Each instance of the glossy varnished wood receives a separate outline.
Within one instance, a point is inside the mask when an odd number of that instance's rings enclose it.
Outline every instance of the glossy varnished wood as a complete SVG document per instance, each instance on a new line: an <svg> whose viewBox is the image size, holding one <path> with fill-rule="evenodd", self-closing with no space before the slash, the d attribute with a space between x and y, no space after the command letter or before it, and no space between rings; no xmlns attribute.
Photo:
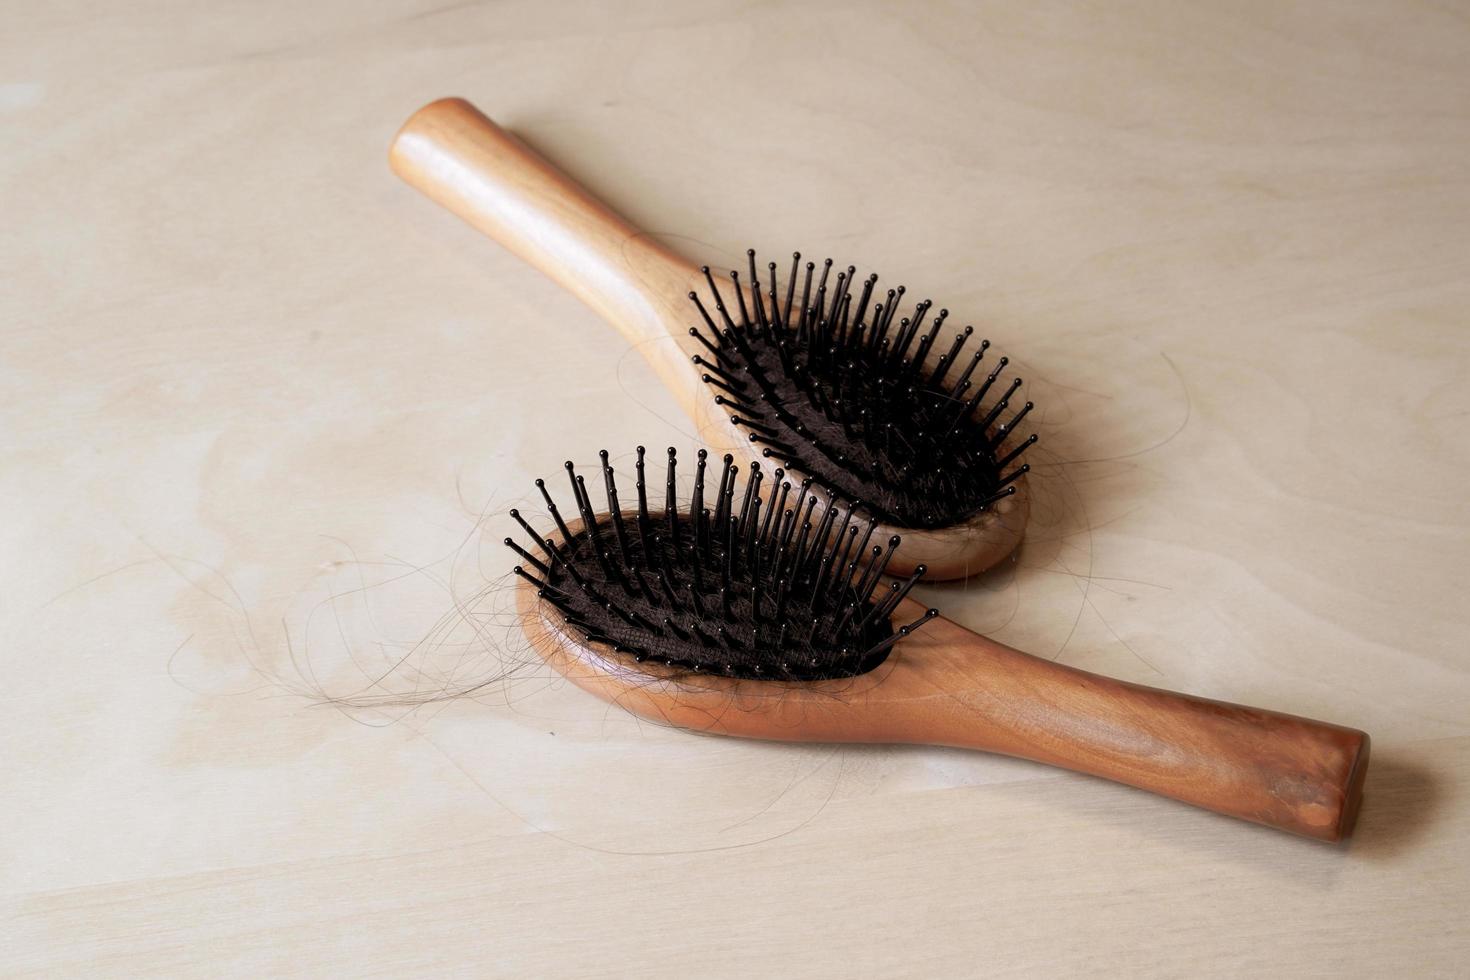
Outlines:
<svg viewBox="0 0 1470 980"><path fill-rule="evenodd" d="M974 633L940 616L900 643L877 670L853 678L804 683L747 681L659 668L584 642L524 580L518 582L518 604L525 629L543 658L577 685L635 714L679 727L720 734L783 741L932 744L996 752L1107 778L1222 813L1324 841L1338 841L1350 833L1360 805L1371 741L1364 732L1328 723L1123 682L1034 657ZM909 598L895 610L896 623L916 620L924 608Z"/></svg>
<svg viewBox="0 0 1470 980"><path fill-rule="evenodd" d="M705 288L699 268L636 229L572 179L461 98L445 98L419 109L404 125L390 146L390 165L401 178L559 283L598 313L642 353L697 426L707 446L743 457L751 451L748 435L733 425L708 393L689 358L703 349L687 334L695 314L686 294ZM986 570L1011 553L1023 535L1029 511L1029 490L1025 476L1016 481L1017 492L965 523L940 530L884 529L879 537L901 531L906 544L891 566L897 574L924 563L933 579L961 578ZM534 363L534 350L507 353Z"/></svg>

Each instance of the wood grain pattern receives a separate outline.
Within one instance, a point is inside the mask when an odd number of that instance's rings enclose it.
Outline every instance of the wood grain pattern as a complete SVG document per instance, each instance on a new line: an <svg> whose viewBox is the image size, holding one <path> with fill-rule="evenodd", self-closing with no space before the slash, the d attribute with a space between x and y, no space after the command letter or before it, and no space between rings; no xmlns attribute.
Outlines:
<svg viewBox="0 0 1470 980"><path fill-rule="evenodd" d="M275 4L10 4L0 35L0 793L0 974L7 976L637 976L1130 977L1462 977L1470 960L1470 603L1470 446L1470 282L1462 261L1470 211L1470 25L1456 4L1277 2L777 5L322 0ZM958 624L1049 660L1124 680L1355 724L1374 736L1358 827L1346 846L1325 846L1111 783L986 753L917 746L797 745L689 735L605 706L514 645L514 613L458 616L504 572L505 510L567 453L582 467L634 434L690 452L699 435L645 359L581 303L388 174L383 150L416 107L446 91L466 94L671 249L738 266L746 246L848 255L970 314L1017 357L1044 413L1026 542L987 577L923 592ZM465 698L408 709L317 704L315 695L405 697L485 682L509 666L513 676ZM504 350L530 337L545 355L530 367Z"/></svg>
<svg viewBox="0 0 1470 980"><path fill-rule="evenodd" d="M686 296L703 288L700 269L642 233L463 99L445 97L418 110L403 126L390 147L390 164L401 178L553 279L601 315L643 354L698 427L709 448L744 458L751 453L749 440L699 382L690 357L702 350L688 332L693 313ZM1011 554L1024 533L1029 511L1029 485L1024 475L1015 482L1016 492L964 523L936 530L880 526L880 538L901 531L908 544L893 562L893 572L906 574L922 563L934 580L962 578L988 570ZM1008 451L1018 440L1012 439L996 449ZM534 350L519 355L533 360Z"/></svg>

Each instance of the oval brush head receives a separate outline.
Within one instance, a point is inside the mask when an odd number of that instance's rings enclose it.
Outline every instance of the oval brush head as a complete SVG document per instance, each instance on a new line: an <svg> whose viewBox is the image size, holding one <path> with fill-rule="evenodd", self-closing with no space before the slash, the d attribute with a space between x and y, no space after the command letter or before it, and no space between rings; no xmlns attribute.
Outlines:
<svg viewBox="0 0 1470 980"><path fill-rule="evenodd" d="M644 449L637 448L637 509L624 513L606 450L600 453L608 511L596 514L585 482L569 460L565 465L576 512L576 527L569 526L542 479L536 481L561 540L539 536L516 509L510 512L540 550L540 558L507 536L504 542L526 562L514 569L588 641L604 644L639 661L739 678L799 681L855 676L882 663L894 643L937 614L935 609L896 630L889 617L925 572L921 565L902 583L880 584L901 538L871 544L877 522L850 523L851 507L838 524L835 501L812 523L819 498L809 494L811 479L794 487L778 467L767 477L759 462L752 462L741 490L739 467L725 454L717 485L706 487L708 453L699 450L692 500L682 512L676 501L676 450L668 449L663 509L649 509Z"/></svg>
<svg viewBox="0 0 1470 980"><path fill-rule="evenodd" d="M782 303L774 261L763 287L753 250L748 250L750 303L737 271L729 273L737 310L733 316L708 267L701 268L708 288L708 304L695 292L689 293L714 341L695 327L689 332L708 352L692 356L718 403L766 455L803 470L834 495L861 501L870 514L899 527L939 528L968 520L1016 491L1015 482L1030 469L1025 463L1008 470L1037 439L1034 434L1002 454L1002 446L1034 406L1029 401L1012 413L1011 400L1023 383L1018 377L996 388L1009 360L1002 356L982 368L990 341L970 345L972 326L956 333L945 351L931 357L949 312L943 308L925 325L933 302L920 301L907 317L897 317L904 287L876 295L877 275L867 276L854 300L856 269L850 265L829 284L833 261L827 258L813 290L815 263L806 263L798 302L796 289L801 255L794 253Z"/></svg>

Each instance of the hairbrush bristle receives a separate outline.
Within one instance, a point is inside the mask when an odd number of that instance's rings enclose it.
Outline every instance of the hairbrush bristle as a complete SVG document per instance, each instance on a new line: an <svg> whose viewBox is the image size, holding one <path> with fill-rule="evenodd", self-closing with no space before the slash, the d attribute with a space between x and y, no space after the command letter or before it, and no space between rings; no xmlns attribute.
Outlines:
<svg viewBox="0 0 1470 980"><path fill-rule="evenodd" d="M504 542L526 562L514 569L584 637L634 657L688 670L754 679L807 680L853 676L880 665L894 643L937 614L934 610L895 631L890 615L925 573L922 564L905 581L879 586L901 538L868 547L877 522L852 523L853 506L829 500L814 523L815 510L824 502L810 492L811 479L793 487L779 467L767 477L758 462L751 462L743 490L739 488L740 467L726 454L709 507L706 501L707 452L699 450L692 501L682 512L676 501L676 450L668 449L664 509L649 509L644 449L637 448L637 508L624 513L606 450L600 453L608 509L595 512L585 482L569 460L565 465L581 528L572 531L542 479L536 481L561 540L540 537L516 509L510 512L541 552L540 558L507 536Z"/></svg>
<svg viewBox="0 0 1470 980"><path fill-rule="evenodd" d="M807 261L797 297L801 253L794 253L783 303L773 262L764 284L758 276L754 250L748 250L750 303L738 272L729 273L737 308L734 317L707 266L704 270L711 305L689 293L711 338L695 326L689 330L709 354L693 356L713 394L764 455L807 473L832 494L861 501L871 514L898 526L933 528L963 522L1015 492L1014 481L1030 468L1025 465L1006 471L1037 438L1034 434L1000 457L1002 447L1033 407L1029 401L1012 413L1008 410L1022 380L996 386L1009 361L1001 356L989 371L979 371L991 342L982 339L970 354L965 347L975 331L967 325L938 358L930 359L949 312L943 309L925 326L932 302L920 301L908 317L897 318L903 286L876 297L877 275L867 276L854 300L856 268L849 266L829 285L833 261L826 259L813 291L814 263Z"/></svg>

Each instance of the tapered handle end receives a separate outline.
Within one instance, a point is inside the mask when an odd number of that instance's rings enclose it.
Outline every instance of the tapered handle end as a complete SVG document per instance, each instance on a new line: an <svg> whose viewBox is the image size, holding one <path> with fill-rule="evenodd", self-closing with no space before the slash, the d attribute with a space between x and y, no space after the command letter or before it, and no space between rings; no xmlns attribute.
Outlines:
<svg viewBox="0 0 1470 980"><path fill-rule="evenodd" d="M461 97L444 97L422 106L407 119L390 142L388 150L389 165L393 172L411 184L418 185L417 175L422 164L422 156L416 150L415 143L427 139L432 141L436 132L463 127L467 124L478 127L490 121L470 103Z"/></svg>
<svg viewBox="0 0 1470 980"><path fill-rule="evenodd" d="M1357 736L1357 748L1354 752L1338 818L1329 834L1324 835L1322 839L1334 842L1343 840L1350 836L1354 830L1362 802L1371 749L1371 740L1368 734L1353 730L1352 735Z"/></svg>
<svg viewBox="0 0 1470 980"><path fill-rule="evenodd" d="M1365 732L1323 722L1244 707L1197 701L1202 719L1198 730L1214 738L1214 747L1198 761L1213 763L1201 773L1198 802L1217 810L1322 841L1339 842L1352 834L1361 805L1372 740Z"/></svg>

